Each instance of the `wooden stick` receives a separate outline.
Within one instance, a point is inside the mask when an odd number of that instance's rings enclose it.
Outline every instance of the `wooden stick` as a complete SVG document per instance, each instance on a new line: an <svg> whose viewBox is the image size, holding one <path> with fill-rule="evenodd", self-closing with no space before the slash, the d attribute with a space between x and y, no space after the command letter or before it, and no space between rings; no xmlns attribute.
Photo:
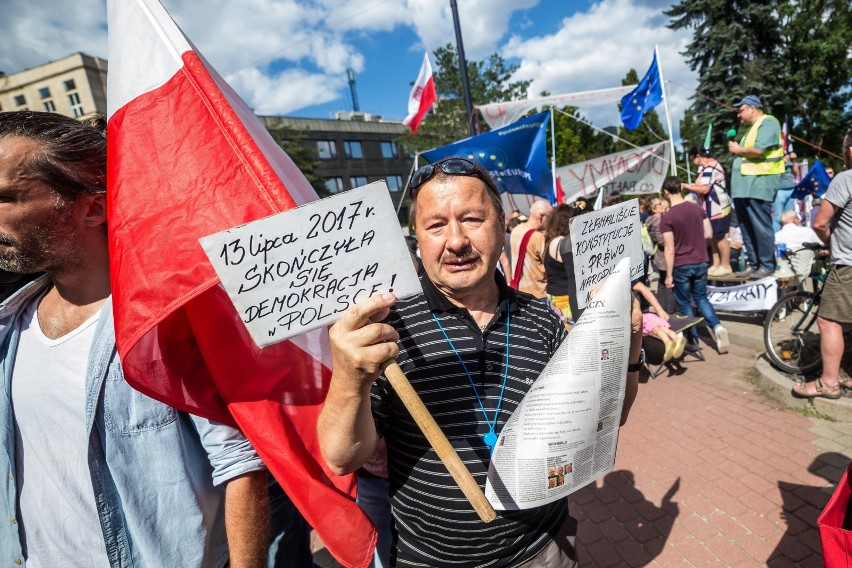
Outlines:
<svg viewBox="0 0 852 568"><path fill-rule="evenodd" d="M482 521L488 523L496 519L496 513L477 483L468 470L410 383L402 370L395 361L391 360L383 364L383 372L429 442Z"/></svg>

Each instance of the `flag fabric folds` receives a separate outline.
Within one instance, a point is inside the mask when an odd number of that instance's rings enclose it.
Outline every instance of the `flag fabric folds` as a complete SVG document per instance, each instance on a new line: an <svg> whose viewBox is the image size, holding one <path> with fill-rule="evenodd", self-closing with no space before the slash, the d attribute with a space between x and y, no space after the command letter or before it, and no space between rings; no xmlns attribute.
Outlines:
<svg viewBox="0 0 852 568"><path fill-rule="evenodd" d="M521 100L497 102L477 106L491 129L497 129L520 120L531 110L539 110L545 107L561 107L588 108L616 103L621 100L624 95L634 89L637 85L631 85L590 91L586 91Z"/></svg>
<svg viewBox="0 0 852 568"><path fill-rule="evenodd" d="M635 130L642 121L644 114L662 102L663 98L663 90L655 52L651 65L643 78L634 90L626 95L621 100L622 109L621 118L624 125L628 130Z"/></svg>
<svg viewBox="0 0 852 568"><path fill-rule="evenodd" d="M478 162L490 172L501 192L505 194L528 194L554 202L554 195L552 173L547 161L546 137L550 112L543 112L508 126L422 153L420 157L431 163L452 156L464 157Z"/></svg>
<svg viewBox="0 0 852 568"><path fill-rule="evenodd" d="M791 197L794 199L802 199L809 195L817 198L822 197L831 182L831 179L822 164L818 159L807 173L797 185Z"/></svg>
<svg viewBox="0 0 852 568"><path fill-rule="evenodd" d="M254 345L197 239L316 199L315 192L287 155L277 146L253 112L198 53L157 0L109 0L108 204L111 277L117 344L126 380L143 393L185 411L240 427L283 487L334 556L345 566L367 567L377 538L374 527L352 499L354 477L333 475L322 461L316 437L316 420L330 380L330 357L326 332L319 330L261 350Z"/></svg>
<svg viewBox="0 0 852 568"><path fill-rule="evenodd" d="M419 125L428 111L437 99L436 90L430 61L427 53L425 53L423 62L419 74L410 94L408 106L409 115L402 122L411 128L411 134L416 133Z"/></svg>

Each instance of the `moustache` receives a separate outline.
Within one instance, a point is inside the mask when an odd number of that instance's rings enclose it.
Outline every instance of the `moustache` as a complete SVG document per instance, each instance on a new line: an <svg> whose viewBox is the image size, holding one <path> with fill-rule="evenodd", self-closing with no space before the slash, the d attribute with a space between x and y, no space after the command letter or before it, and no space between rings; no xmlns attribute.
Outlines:
<svg viewBox="0 0 852 568"><path fill-rule="evenodd" d="M461 253L463 254L457 254L449 252L445 253L442 258L442 262L444 263L467 262L476 260L480 258L479 255L471 251L472 252Z"/></svg>

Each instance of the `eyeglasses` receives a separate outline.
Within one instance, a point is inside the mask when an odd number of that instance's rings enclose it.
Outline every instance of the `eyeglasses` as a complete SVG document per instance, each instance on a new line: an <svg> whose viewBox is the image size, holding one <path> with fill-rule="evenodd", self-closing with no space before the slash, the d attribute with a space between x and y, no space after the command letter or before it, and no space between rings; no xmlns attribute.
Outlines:
<svg viewBox="0 0 852 568"><path fill-rule="evenodd" d="M420 187L432 179L439 168L447 175L464 176L475 176L484 180L480 171L473 162L463 158L449 158L442 161L426 165L419 168L413 172L409 180L409 189L413 199ZM486 186L490 185L486 182Z"/></svg>

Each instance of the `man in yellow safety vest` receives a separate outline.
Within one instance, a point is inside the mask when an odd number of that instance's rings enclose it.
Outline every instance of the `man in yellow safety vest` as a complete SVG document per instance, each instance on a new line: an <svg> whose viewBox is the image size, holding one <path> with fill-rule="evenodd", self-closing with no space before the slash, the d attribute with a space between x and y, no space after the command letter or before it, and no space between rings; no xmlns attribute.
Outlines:
<svg viewBox="0 0 852 568"><path fill-rule="evenodd" d="M731 192L747 253L748 267L736 275L754 278L762 278L771 274L775 271L774 240L772 225L772 205L781 177L785 170L783 159L783 148L779 121L774 117L765 113L760 98L752 94L735 103L739 120L749 128L740 141L730 140L728 146L729 152L735 156L732 167Z"/></svg>

